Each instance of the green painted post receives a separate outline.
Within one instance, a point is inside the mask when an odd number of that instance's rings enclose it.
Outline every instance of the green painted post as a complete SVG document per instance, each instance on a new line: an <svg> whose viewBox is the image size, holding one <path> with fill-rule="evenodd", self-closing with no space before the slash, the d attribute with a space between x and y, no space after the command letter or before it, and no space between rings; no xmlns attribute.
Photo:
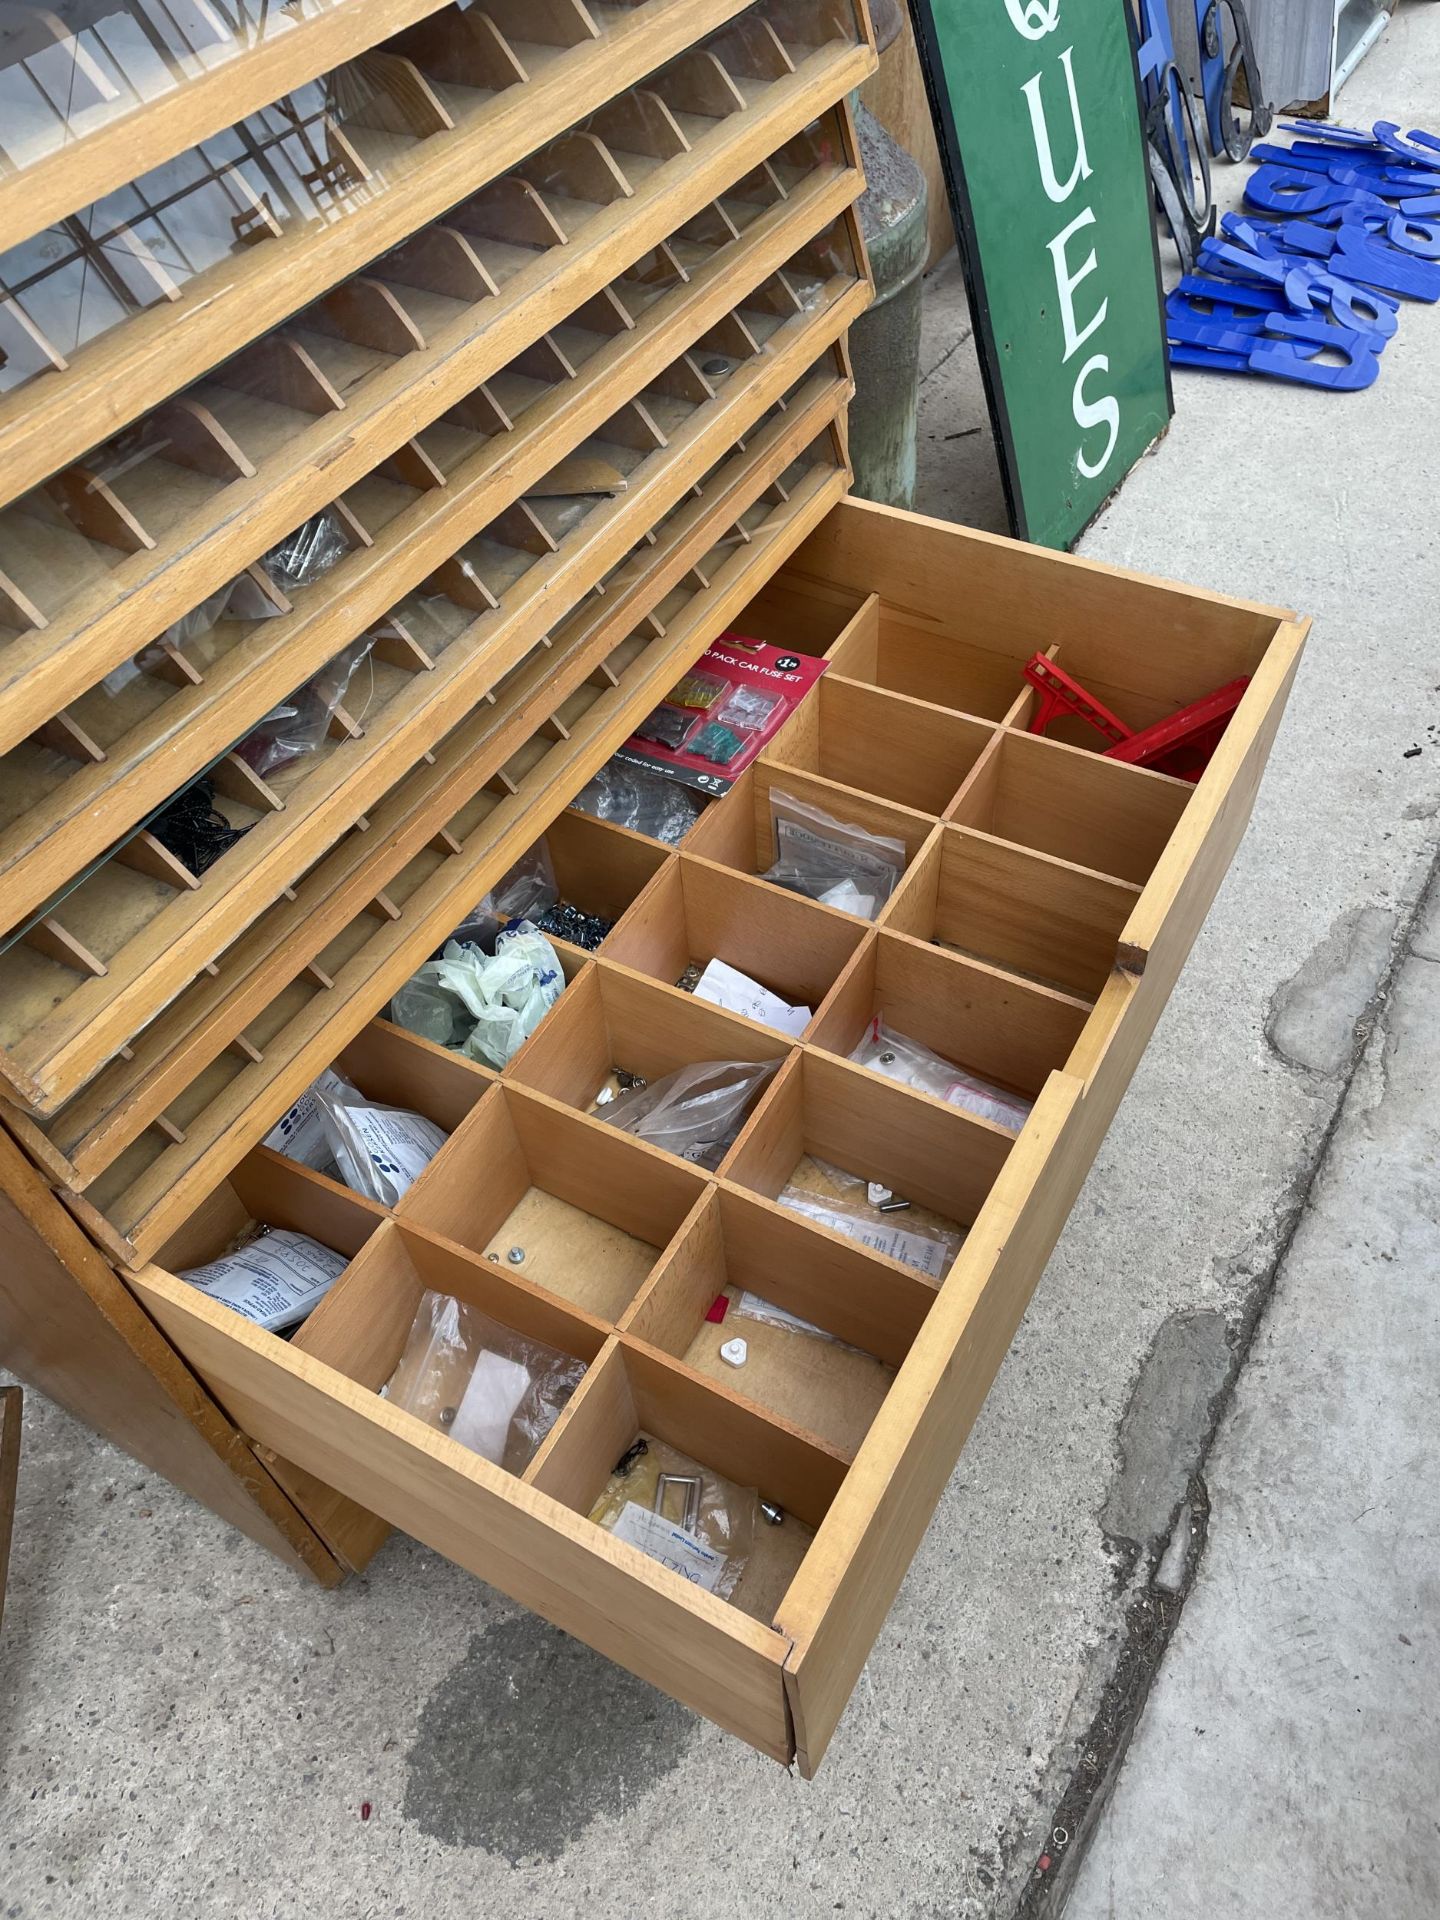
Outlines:
<svg viewBox="0 0 1440 1920"><path fill-rule="evenodd" d="M912 0L1015 532L1041 545L1069 548L1136 461L1167 427L1171 412L1156 246L1126 0Z"/></svg>

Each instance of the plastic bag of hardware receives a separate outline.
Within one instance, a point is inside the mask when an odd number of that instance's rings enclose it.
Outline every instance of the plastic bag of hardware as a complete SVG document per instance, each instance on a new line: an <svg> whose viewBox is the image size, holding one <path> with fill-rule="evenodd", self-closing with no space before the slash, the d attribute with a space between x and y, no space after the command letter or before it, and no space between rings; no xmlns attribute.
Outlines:
<svg viewBox="0 0 1440 1920"><path fill-rule="evenodd" d="M386 1388L384 1397L498 1466L522 1474L584 1376L585 1363L559 1350L508 1328L478 1308L448 1294L427 1290L419 1303L404 1352Z"/></svg>
<svg viewBox="0 0 1440 1920"><path fill-rule="evenodd" d="M180 1277L214 1300L229 1307L269 1332L284 1331L305 1319L347 1266L348 1258L304 1234L279 1229L264 1232L240 1248L202 1266L180 1273Z"/></svg>
<svg viewBox="0 0 1440 1920"><path fill-rule="evenodd" d="M496 1067L504 1067L563 991L564 975L554 949L529 921L522 920L497 936L494 955L488 955L477 945L448 941L439 959L424 963L391 1000L391 1017L406 1030Z"/></svg>
<svg viewBox="0 0 1440 1920"><path fill-rule="evenodd" d="M415 1111L374 1102L332 1068L313 1086L318 1116L342 1182L353 1190L383 1205L394 1207L449 1137L442 1128Z"/></svg>
<svg viewBox="0 0 1440 1920"><path fill-rule="evenodd" d="M898 1082L930 1094L987 1121L1018 1131L1028 1117L1032 1103L960 1068L922 1044L887 1027L877 1014L850 1059Z"/></svg>
<svg viewBox="0 0 1440 1920"><path fill-rule="evenodd" d="M348 1084L334 1068L325 1068L264 1137L263 1144L289 1159L320 1173L332 1174L337 1171L335 1155L320 1111L320 1096Z"/></svg>
<svg viewBox="0 0 1440 1920"><path fill-rule="evenodd" d="M478 903L448 938L459 945L471 944L493 954L498 933L514 920L538 921L541 915L558 902L559 892L546 840L542 838L531 847Z"/></svg>
<svg viewBox="0 0 1440 1920"><path fill-rule="evenodd" d="M338 516L328 508L307 520L263 556L260 564L272 582L287 598L323 577L342 559L348 550L348 541Z"/></svg>
<svg viewBox="0 0 1440 1920"><path fill-rule="evenodd" d="M761 877L781 887L868 920L874 920L898 883L905 866L906 852L902 841L872 834L856 825L839 820L775 787L769 796L777 859Z"/></svg>
<svg viewBox="0 0 1440 1920"><path fill-rule="evenodd" d="M240 741L234 750L258 775L265 776L318 749L327 734L333 715L341 706L355 676L374 645L373 636L363 636L331 659L308 681L270 712L254 731Z"/></svg>
<svg viewBox="0 0 1440 1920"><path fill-rule="evenodd" d="M938 1281L945 1276L964 1243L965 1233L957 1224L922 1206L903 1203L885 1189L877 1189L887 1199L870 1199L871 1187L864 1179L811 1156L797 1171L778 1196L779 1204Z"/></svg>
<svg viewBox="0 0 1440 1920"><path fill-rule="evenodd" d="M837 1336L764 1298L747 1290L742 1290L730 1299L729 1316L750 1319L783 1331L816 1338L839 1345L846 1345Z"/></svg>
<svg viewBox="0 0 1440 1920"><path fill-rule="evenodd" d="M613 759L603 765L570 804L578 812L628 828L643 835L672 845L681 842L703 810L705 802L700 794L665 777Z"/></svg>
<svg viewBox="0 0 1440 1920"><path fill-rule="evenodd" d="M745 1570L753 1545L760 1496L754 1488L742 1488L663 1442L643 1435L623 1456L590 1514L590 1519L693 1583L731 1599Z"/></svg>
<svg viewBox="0 0 1440 1920"><path fill-rule="evenodd" d="M735 1140L751 1110L780 1062L717 1061L692 1063L645 1086L626 1091L593 1109L596 1116L652 1145L713 1171Z"/></svg>

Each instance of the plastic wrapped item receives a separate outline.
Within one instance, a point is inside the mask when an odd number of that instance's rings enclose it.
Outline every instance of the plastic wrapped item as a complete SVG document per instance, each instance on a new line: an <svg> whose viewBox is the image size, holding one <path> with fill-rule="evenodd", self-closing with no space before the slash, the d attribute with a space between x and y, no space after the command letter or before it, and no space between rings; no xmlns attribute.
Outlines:
<svg viewBox="0 0 1440 1920"><path fill-rule="evenodd" d="M761 877L786 889L871 921L889 898L905 869L906 853L902 840L872 834L857 825L845 822L777 788L771 788L770 803L777 858Z"/></svg>
<svg viewBox="0 0 1440 1920"><path fill-rule="evenodd" d="M718 1166L780 1062L711 1061L692 1063L647 1085L623 1093L593 1110L597 1117L657 1147L713 1171Z"/></svg>
<svg viewBox="0 0 1440 1920"><path fill-rule="evenodd" d="M695 668L683 676L672 689L668 697L669 701L680 707L707 711L723 701L730 691L730 682L720 674Z"/></svg>
<svg viewBox="0 0 1440 1920"><path fill-rule="evenodd" d="M418 1113L373 1101L332 1068L313 1087L318 1115L341 1178L347 1187L382 1205L394 1207L449 1137L442 1128Z"/></svg>
<svg viewBox="0 0 1440 1920"><path fill-rule="evenodd" d="M714 796L726 792L739 774L766 748L827 668L824 658L800 654L734 633L727 633L715 641L622 746L616 757L631 766L658 771L677 783Z"/></svg>
<svg viewBox="0 0 1440 1920"><path fill-rule="evenodd" d="M319 672L275 708L233 750L261 776L277 771L294 760L317 750L327 733L333 714L342 703L358 668L368 657L375 640L367 635L352 643L324 665Z"/></svg>
<svg viewBox="0 0 1440 1920"><path fill-rule="evenodd" d="M902 1084L924 1091L987 1121L1018 1131L1030 1113L1032 1103L960 1068L918 1042L890 1029L877 1014L849 1058Z"/></svg>
<svg viewBox="0 0 1440 1920"><path fill-rule="evenodd" d="M250 829L234 827L215 806L215 789L210 779L200 778L181 791L149 824L148 832L198 878Z"/></svg>
<svg viewBox="0 0 1440 1920"><path fill-rule="evenodd" d="M636 737L676 750L684 744L687 736L697 723L697 716L693 710L666 702L654 709L636 729Z"/></svg>
<svg viewBox="0 0 1440 1920"><path fill-rule="evenodd" d="M335 1154L321 1114L320 1095L346 1085L344 1078L332 1067L326 1067L264 1137L262 1144L315 1171L329 1175L337 1172Z"/></svg>
<svg viewBox="0 0 1440 1920"><path fill-rule="evenodd" d="M166 658L162 645L178 648L204 635L226 614L236 583L230 581L171 625L150 645L106 674L99 684L112 698L143 671L160 665Z"/></svg>
<svg viewBox="0 0 1440 1920"><path fill-rule="evenodd" d="M324 576L345 556L349 546L342 524L334 511L328 508L308 519L262 557L260 564L273 583L287 597Z"/></svg>
<svg viewBox="0 0 1440 1920"><path fill-rule="evenodd" d="M830 1163L811 1157L802 1162L778 1197L780 1204L810 1220L841 1233L867 1247L911 1267L937 1282L943 1279L963 1245L966 1233L955 1222L916 1204L886 1214L870 1196L867 1181Z"/></svg>
<svg viewBox="0 0 1440 1920"><path fill-rule="evenodd" d="M821 1339L835 1344L844 1345L837 1336L764 1298L747 1290L743 1290L731 1298L729 1314L739 1318L747 1318L783 1331Z"/></svg>
<svg viewBox="0 0 1440 1920"><path fill-rule="evenodd" d="M497 936L493 957L474 944L447 941L440 958L424 963L391 1001L391 1018L407 1030L497 1068L503 1068L562 993L565 979L553 947L530 922L523 920Z"/></svg>
<svg viewBox="0 0 1440 1920"><path fill-rule="evenodd" d="M203 1266L183 1272L178 1276L218 1303L228 1306L267 1331L276 1332L292 1327L305 1319L347 1266L348 1258L304 1234L286 1230L265 1231L245 1245Z"/></svg>
<svg viewBox="0 0 1440 1920"><path fill-rule="evenodd" d="M493 954L498 933L512 921L525 920L538 924L543 913L557 903L559 895L548 847L543 837L518 860L453 931L448 939L461 945L471 944Z"/></svg>
<svg viewBox="0 0 1440 1920"><path fill-rule="evenodd" d="M628 828L643 835L672 845L681 842L703 810L705 802L700 794L663 776L614 759L604 764L569 804L578 812Z"/></svg>
<svg viewBox="0 0 1440 1920"><path fill-rule="evenodd" d="M662 1441L644 1436L622 1459L590 1513L591 1520L695 1584L727 1600L734 1596L752 1551L759 1500L758 1490L739 1486Z"/></svg>
<svg viewBox="0 0 1440 1920"><path fill-rule="evenodd" d="M481 1309L445 1293L427 1290L419 1303L403 1354L384 1391L387 1399L511 1474L522 1474L584 1376L584 1362L503 1325Z"/></svg>

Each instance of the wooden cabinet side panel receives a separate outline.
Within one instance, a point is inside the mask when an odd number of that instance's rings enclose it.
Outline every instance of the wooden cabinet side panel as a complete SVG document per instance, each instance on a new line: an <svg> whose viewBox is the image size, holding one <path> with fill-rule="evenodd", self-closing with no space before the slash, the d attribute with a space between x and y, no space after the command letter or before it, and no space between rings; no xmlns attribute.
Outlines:
<svg viewBox="0 0 1440 1920"><path fill-rule="evenodd" d="M259 1462L248 1442L222 1414L115 1273L82 1234L8 1136L0 1131L0 1360L21 1378L295 1568L326 1585L338 1584L342 1568Z"/></svg>
<svg viewBox="0 0 1440 1920"><path fill-rule="evenodd" d="M776 1617L777 1629L794 1642L785 1670L800 1771L813 1777L978 1414L1094 1157L1104 1128L1091 1123L1078 1079L1052 1074L1009 1161L969 1236Z"/></svg>

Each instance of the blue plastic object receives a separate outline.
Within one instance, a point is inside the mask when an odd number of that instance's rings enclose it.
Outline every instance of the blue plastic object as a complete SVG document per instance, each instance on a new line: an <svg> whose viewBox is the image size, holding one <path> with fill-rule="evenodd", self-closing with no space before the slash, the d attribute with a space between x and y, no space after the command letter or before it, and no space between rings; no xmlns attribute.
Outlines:
<svg viewBox="0 0 1440 1920"><path fill-rule="evenodd" d="M1172 315L1167 320L1172 359L1180 364L1222 371L1256 373L1335 392L1363 390L1373 384L1379 373L1379 358L1362 337L1320 320L1287 314L1271 315L1264 332L1256 333ZM1338 353L1343 357L1340 365L1320 359L1324 353Z"/></svg>
<svg viewBox="0 0 1440 1920"><path fill-rule="evenodd" d="M1328 310L1333 324L1362 338L1371 352L1379 354L1398 329L1398 320L1393 306L1379 304L1381 295L1368 296L1378 304L1367 309L1367 296L1331 275L1309 277L1296 272L1287 275L1285 291L1261 284L1248 285L1200 274L1185 275L1167 299L1167 314L1172 317L1216 321L1248 331L1262 331L1269 315L1285 312L1313 314L1318 306Z"/></svg>

